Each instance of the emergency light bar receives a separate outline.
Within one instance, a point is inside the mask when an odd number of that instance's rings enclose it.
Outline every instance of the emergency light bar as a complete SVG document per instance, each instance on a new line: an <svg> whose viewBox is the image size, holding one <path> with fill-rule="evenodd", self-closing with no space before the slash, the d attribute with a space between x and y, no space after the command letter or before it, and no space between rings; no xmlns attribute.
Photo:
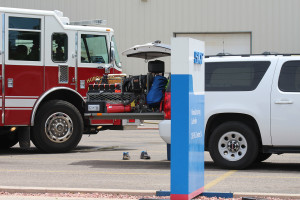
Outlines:
<svg viewBox="0 0 300 200"><path fill-rule="evenodd" d="M107 20L95 19L97 20L90 20L82 21L78 21L70 22L70 25L74 25L85 26L90 26L101 25L105 25L107 24Z"/></svg>

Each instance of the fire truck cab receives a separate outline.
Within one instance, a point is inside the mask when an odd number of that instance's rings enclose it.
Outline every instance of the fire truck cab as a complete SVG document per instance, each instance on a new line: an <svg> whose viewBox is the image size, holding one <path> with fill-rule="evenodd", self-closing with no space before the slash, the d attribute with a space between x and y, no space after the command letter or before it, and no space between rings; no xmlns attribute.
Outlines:
<svg viewBox="0 0 300 200"><path fill-rule="evenodd" d="M29 142L29 137L36 147L45 152L66 152L77 146L85 130L89 129L89 122L83 117L86 96L88 85L104 74L118 74L122 72L119 56L115 44L113 30L109 28L82 25L88 25L99 24L100 20L73 23L59 11L49 11L8 8L0 7L0 86L0 107L1 111L0 118L0 149L9 148L20 141L20 145L28 146ZM105 120L100 123L120 124L121 120Z"/></svg>

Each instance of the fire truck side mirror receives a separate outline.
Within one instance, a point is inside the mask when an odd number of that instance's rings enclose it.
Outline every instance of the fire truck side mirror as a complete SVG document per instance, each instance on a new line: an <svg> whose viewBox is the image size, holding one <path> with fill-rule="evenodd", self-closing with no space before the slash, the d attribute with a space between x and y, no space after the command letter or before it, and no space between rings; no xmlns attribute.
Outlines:
<svg viewBox="0 0 300 200"><path fill-rule="evenodd" d="M115 62L115 52L114 43L115 42L111 41L110 54L110 60L112 64Z"/></svg>
<svg viewBox="0 0 300 200"><path fill-rule="evenodd" d="M109 64L101 64L96 68L101 69L105 69L105 73L110 73L110 68L113 68L113 63Z"/></svg>

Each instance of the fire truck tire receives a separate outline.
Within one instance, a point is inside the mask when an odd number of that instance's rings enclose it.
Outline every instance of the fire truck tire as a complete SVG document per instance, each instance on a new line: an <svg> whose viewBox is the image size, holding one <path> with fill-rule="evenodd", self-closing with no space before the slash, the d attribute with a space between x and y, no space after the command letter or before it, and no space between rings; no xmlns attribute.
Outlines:
<svg viewBox="0 0 300 200"><path fill-rule="evenodd" d="M18 142L18 140L17 133L9 133L11 134L1 135L0 136L0 149L7 149L17 144Z"/></svg>
<svg viewBox="0 0 300 200"><path fill-rule="evenodd" d="M37 148L45 152L50 153L59 153L71 151L73 149L77 146L81 139L83 131L83 120L80 113L77 108L68 102L60 100L51 100L43 105L39 110L36 116L31 138L32 141Z"/></svg>

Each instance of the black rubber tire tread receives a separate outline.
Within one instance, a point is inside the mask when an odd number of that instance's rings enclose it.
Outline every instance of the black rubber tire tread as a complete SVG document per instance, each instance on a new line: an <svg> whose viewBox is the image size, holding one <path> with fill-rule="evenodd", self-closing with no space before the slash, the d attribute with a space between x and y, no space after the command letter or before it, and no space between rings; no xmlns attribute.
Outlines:
<svg viewBox="0 0 300 200"><path fill-rule="evenodd" d="M271 154L273 153L265 153L259 152L255 161L257 163L262 162L266 160L273 155Z"/></svg>
<svg viewBox="0 0 300 200"><path fill-rule="evenodd" d="M259 146L257 138L253 130L245 124L241 122L235 121L230 121L224 123L220 125L215 129L210 137L209 142L209 151L212 158L217 165L223 168L230 169L244 169L250 166L256 160L258 152ZM230 131L233 131L238 132L244 136L247 142L248 148L247 146L247 151L244 157L241 159L237 161L229 161L223 158L220 154L218 150L218 143L221 136Z"/></svg>
<svg viewBox="0 0 300 200"><path fill-rule="evenodd" d="M82 137L83 129L84 126L82 117L80 113L76 107L70 103L65 101L59 100L52 100L45 103L39 110L35 118L35 122L31 136L32 141L37 148L44 152L51 153L60 153L67 152L73 150L77 146L80 141ZM57 143L50 141L45 133L45 129L44 126L46 121L51 114L56 112L61 112L65 113L72 119L74 127L73 128L73 132L70 138L66 141L62 143Z"/></svg>
<svg viewBox="0 0 300 200"><path fill-rule="evenodd" d="M8 149L12 147L18 143L18 141L17 130L15 133L11 133L4 135L0 135L0 149Z"/></svg>

